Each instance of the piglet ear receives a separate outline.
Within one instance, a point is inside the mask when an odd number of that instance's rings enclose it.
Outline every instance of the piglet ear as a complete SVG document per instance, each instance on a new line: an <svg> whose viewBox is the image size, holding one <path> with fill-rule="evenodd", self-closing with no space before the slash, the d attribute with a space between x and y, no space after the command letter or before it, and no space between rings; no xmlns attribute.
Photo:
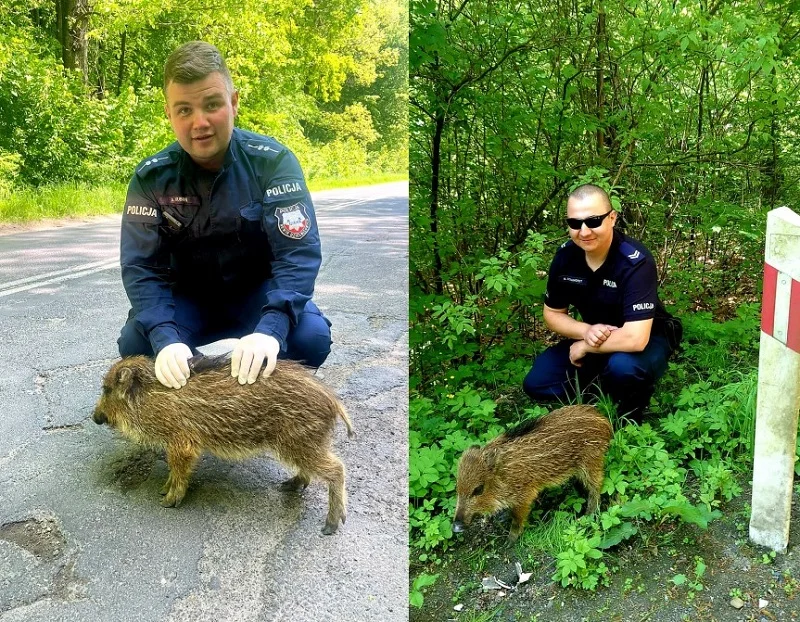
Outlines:
<svg viewBox="0 0 800 622"><path fill-rule="evenodd" d="M124 389L127 389L131 385L133 377L133 373L131 369L126 367L122 367L119 372L117 380L117 384Z"/></svg>
<svg viewBox="0 0 800 622"><path fill-rule="evenodd" d="M492 447L484 451L484 457L485 463L489 471L494 471L497 463L498 452L496 447Z"/></svg>
<svg viewBox="0 0 800 622"><path fill-rule="evenodd" d="M135 367L123 366L119 370L116 383L120 391L125 398L131 401L136 401L141 392L142 382L139 376L138 371Z"/></svg>

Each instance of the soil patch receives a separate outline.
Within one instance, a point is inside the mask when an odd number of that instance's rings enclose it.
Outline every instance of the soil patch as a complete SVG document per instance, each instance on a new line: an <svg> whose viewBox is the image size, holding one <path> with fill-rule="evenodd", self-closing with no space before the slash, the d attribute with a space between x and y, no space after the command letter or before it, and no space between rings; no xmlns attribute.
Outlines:
<svg viewBox="0 0 800 622"><path fill-rule="evenodd" d="M743 486L744 493L722 507L723 517L710 523L707 530L685 524L648 525L633 539L611 550L604 559L607 566L616 567L608 586L598 586L595 592L564 588L552 581L556 560L543 553L531 554L520 545L513 549L504 544L507 526L496 520L491 521L486 534L470 532L444 556L442 566L411 568L414 576L422 572L440 575L435 585L426 590L423 608L410 610L410 622L442 622L448 620L515 620L557 622L670 622L785 621L800 620L800 516L796 499L793 505L792 527L787 554L770 555L768 549L752 544L748 539L750 488ZM483 590L482 579L492 576L513 587L517 582L516 561L521 564L523 572L532 574L530 579L513 590ZM705 566L705 571L699 579L695 575L698 558ZM672 580L681 574L688 580L679 585Z"/></svg>
<svg viewBox="0 0 800 622"><path fill-rule="evenodd" d="M61 556L66 545L66 541L62 532L55 520L47 518L41 519L32 518L21 521L11 522L0 525L0 539L16 545L32 554L39 559L48 560L53 560Z"/></svg>

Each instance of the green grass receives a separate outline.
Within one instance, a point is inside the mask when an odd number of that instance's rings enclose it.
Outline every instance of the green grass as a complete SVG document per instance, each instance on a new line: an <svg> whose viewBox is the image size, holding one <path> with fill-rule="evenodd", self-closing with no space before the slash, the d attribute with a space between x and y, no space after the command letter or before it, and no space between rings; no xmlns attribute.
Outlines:
<svg viewBox="0 0 800 622"><path fill-rule="evenodd" d="M566 549L564 534L569 524L573 522L580 515L561 511L551 511L547 515L536 518L530 517L526 528L523 532L520 542L520 549L527 552L540 551L554 556Z"/></svg>
<svg viewBox="0 0 800 622"><path fill-rule="evenodd" d="M92 186L87 184L69 183L38 188L22 189L11 192L0 192L0 223L23 224L47 219L76 218L120 213L125 200L127 188L126 184L110 182L102 185ZM380 174L347 178L310 180L309 187L313 191L407 180L407 174L402 174Z"/></svg>
<svg viewBox="0 0 800 622"><path fill-rule="evenodd" d="M366 185L371 185L399 181L404 181L408 179L407 173L389 173L368 175L342 178L327 178L313 179L309 181L309 188L313 192L330 189L352 187Z"/></svg>
<svg viewBox="0 0 800 622"><path fill-rule="evenodd" d="M110 183L100 186L93 186L71 183L32 189L26 189L0 194L0 222L15 223L23 223L46 219L93 216L110 214L120 212L126 196L126 185L119 183Z"/></svg>

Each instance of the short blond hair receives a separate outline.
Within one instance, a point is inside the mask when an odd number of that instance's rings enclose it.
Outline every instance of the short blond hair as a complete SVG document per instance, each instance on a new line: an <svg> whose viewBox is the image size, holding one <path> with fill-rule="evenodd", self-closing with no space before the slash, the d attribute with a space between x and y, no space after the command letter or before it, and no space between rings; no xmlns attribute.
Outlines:
<svg viewBox="0 0 800 622"><path fill-rule="evenodd" d="M221 52L214 45L201 41L192 41L182 45L172 52L165 63L164 72L164 90L165 96L168 85L172 82L180 84L190 84L202 80L212 73L217 72L222 76L229 94L234 92L233 82Z"/></svg>

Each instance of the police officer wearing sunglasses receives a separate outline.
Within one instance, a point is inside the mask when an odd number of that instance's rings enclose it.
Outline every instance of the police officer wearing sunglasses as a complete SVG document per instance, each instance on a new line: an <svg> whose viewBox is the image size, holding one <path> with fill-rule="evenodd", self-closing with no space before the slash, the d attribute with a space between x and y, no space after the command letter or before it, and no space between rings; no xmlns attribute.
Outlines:
<svg viewBox="0 0 800 622"><path fill-rule="evenodd" d="M531 398L544 401L567 399L588 388L598 380L602 391L614 398L619 413L639 421L653 393L655 383L666 371L668 358L680 342L680 323L665 310L658 298L656 264L650 252L639 242L614 229L617 216L606 192L597 186L587 184L576 188L568 197L566 221L571 239L560 247L550 267L544 310L544 319L549 328L566 339L537 356L522 386ZM580 321L569 314L573 308L580 314Z"/></svg>

